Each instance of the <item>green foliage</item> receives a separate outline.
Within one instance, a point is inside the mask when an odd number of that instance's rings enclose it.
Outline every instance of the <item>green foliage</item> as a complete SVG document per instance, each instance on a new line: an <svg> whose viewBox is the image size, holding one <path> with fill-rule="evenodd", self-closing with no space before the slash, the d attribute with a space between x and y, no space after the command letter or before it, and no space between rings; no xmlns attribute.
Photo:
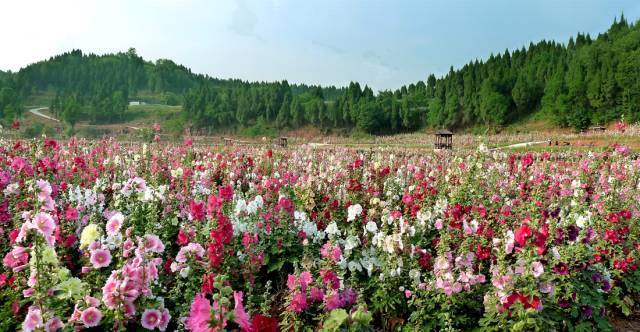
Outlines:
<svg viewBox="0 0 640 332"><path fill-rule="evenodd" d="M326 332L351 331L372 331L373 329L370 325L373 318L364 306L360 306L350 314L344 309L336 309L331 311L324 320L322 329L319 331Z"/></svg>

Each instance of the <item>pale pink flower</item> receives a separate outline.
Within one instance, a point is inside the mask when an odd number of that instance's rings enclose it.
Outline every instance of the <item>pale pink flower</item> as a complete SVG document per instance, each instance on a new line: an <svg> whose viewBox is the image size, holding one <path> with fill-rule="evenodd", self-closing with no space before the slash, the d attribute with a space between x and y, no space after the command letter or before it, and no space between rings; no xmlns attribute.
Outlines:
<svg viewBox="0 0 640 332"><path fill-rule="evenodd" d="M89 328L92 327L98 326L101 321L102 318L102 314L100 310L94 307L89 307L82 312L81 317L80 317L85 327Z"/></svg>
<svg viewBox="0 0 640 332"><path fill-rule="evenodd" d="M122 213L118 212L109 218L109 219L106 224L106 228L107 234L112 235L118 233L124 221L124 217Z"/></svg>
<svg viewBox="0 0 640 332"><path fill-rule="evenodd" d="M43 327L43 320L41 310L35 306L30 306L24 321L22 325L23 331L33 331Z"/></svg>
<svg viewBox="0 0 640 332"><path fill-rule="evenodd" d="M53 246L55 242L55 238L53 236L54 230L55 232L56 225L52 217L47 213L41 212L36 214L33 219L31 223L31 228L38 229L45 238L49 246Z"/></svg>
<svg viewBox="0 0 640 332"><path fill-rule="evenodd" d="M111 262L112 258L111 254L109 250L103 249L98 249L91 252L90 262L91 262L94 268L98 269L104 267L108 267Z"/></svg>
<svg viewBox="0 0 640 332"><path fill-rule="evenodd" d="M413 293L409 290L405 290L404 293L405 297L407 298L411 298L412 294Z"/></svg>
<svg viewBox="0 0 640 332"><path fill-rule="evenodd" d="M154 252L157 253L161 253L163 252L165 247L164 246L162 242L157 235L149 234L148 234L144 236L143 244L146 251Z"/></svg>
<svg viewBox="0 0 640 332"><path fill-rule="evenodd" d="M19 246L15 246L12 251L7 253L3 259L3 265L13 270L13 272L18 272L24 270L28 265L29 258L29 254L26 248Z"/></svg>
<svg viewBox="0 0 640 332"><path fill-rule="evenodd" d="M38 188L38 199L42 202L44 202L46 198L50 197L52 193L52 188L50 184L45 180L40 179L36 181L36 184Z"/></svg>
<svg viewBox="0 0 640 332"><path fill-rule="evenodd" d="M204 256L205 252L204 248L198 243L189 243L189 244L181 248L176 256L176 257L175 261L179 263L183 263L187 261L188 254L193 254L196 259L200 259Z"/></svg>
<svg viewBox="0 0 640 332"><path fill-rule="evenodd" d="M141 319L141 325L145 328L151 330L155 329L159 324L161 320L162 316L162 314L159 310L155 309L146 309L143 313Z"/></svg>
<svg viewBox="0 0 640 332"><path fill-rule="evenodd" d="M535 278L539 278L544 272L544 268L542 263L538 261L532 263L532 273Z"/></svg>

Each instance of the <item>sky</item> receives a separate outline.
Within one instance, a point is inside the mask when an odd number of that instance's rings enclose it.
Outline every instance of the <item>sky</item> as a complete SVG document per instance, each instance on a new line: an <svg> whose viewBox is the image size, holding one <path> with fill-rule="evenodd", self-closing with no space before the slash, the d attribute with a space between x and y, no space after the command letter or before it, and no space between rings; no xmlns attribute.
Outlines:
<svg viewBox="0 0 640 332"><path fill-rule="evenodd" d="M113 53L135 47L138 54L147 60L170 59L197 72L220 78L237 78L252 81L270 81L286 79L290 82L343 86L355 80L376 90L393 89L425 79L431 73L439 76L472 60L487 58L490 54L521 47L545 39L565 42L579 32L595 35L606 30L622 12L631 22L640 19L640 1L635 0L296 0L45 0L0 0L0 69L16 71L29 64L72 49L80 49L87 53Z"/></svg>

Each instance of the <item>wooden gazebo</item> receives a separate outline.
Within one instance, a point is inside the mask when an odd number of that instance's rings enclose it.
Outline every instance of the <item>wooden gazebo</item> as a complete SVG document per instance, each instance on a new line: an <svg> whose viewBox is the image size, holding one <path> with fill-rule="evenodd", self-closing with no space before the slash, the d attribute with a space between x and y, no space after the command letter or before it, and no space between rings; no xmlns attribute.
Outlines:
<svg viewBox="0 0 640 332"><path fill-rule="evenodd" d="M435 148L438 149L452 149L452 139L453 133L447 130L443 129L435 131Z"/></svg>

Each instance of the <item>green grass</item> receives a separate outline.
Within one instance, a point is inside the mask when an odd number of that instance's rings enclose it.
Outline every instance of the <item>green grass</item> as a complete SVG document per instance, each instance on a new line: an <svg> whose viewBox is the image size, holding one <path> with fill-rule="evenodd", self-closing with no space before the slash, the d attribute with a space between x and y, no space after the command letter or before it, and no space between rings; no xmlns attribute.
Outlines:
<svg viewBox="0 0 640 332"><path fill-rule="evenodd" d="M178 117L182 109L182 106L171 106L155 104L148 104L144 105L129 105L127 112L127 121L140 121L146 123L151 123L156 122L161 123L165 121L174 119Z"/></svg>

